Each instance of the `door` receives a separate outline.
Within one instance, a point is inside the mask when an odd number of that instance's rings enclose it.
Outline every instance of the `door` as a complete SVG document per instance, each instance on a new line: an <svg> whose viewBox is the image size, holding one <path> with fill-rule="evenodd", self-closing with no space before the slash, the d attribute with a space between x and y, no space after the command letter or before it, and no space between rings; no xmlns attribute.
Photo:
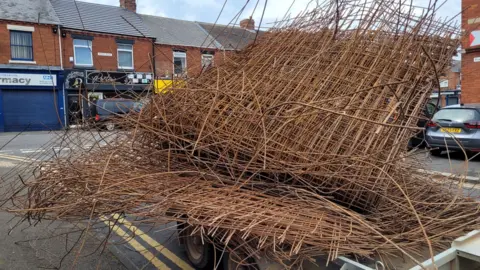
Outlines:
<svg viewBox="0 0 480 270"><path fill-rule="evenodd" d="M58 101L56 96L52 90L3 90L3 105L2 103L4 122L4 129L6 132L19 131L50 130L57 130L61 128L60 117L58 110Z"/></svg>

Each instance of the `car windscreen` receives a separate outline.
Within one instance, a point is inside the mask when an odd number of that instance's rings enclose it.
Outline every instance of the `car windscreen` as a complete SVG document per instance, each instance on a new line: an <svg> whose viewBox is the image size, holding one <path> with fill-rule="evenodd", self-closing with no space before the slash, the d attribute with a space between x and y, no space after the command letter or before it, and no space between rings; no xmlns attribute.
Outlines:
<svg viewBox="0 0 480 270"><path fill-rule="evenodd" d="M437 112L432 119L433 121L438 122L444 121L453 122L458 122L463 123L474 120L479 120L478 114L477 114L476 110L472 109L451 108L453 109L443 109Z"/></svg>
<svg viewBox="0 0 480 270"><path fill-rule="evenodd" d="M118 114L122 114L129 113L132 108L134 108L134 102L132 101L102 101L97 103L97 114L101 115Z"/></svg>

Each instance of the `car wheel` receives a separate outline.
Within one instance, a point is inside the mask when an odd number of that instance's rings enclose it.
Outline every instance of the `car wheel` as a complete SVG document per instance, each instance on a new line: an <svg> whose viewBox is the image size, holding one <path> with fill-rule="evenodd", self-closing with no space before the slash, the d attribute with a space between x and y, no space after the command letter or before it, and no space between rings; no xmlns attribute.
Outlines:
<svg viewBox="0 0 480 270"><path fill-rule="evenodd" d="M443 150L441 149L432 149L431 151L430 149L430 154L433 156L440 156Z"/></svg>
<svg viewBox="0 0 480 270"><path fill-rule="evenodd" d="M115 124L110 122L105 125L105 126L108 131L113 131L115 128Z"/></svg>
<svg viewBox="0 0 480 270"><path fill-rule="evenodd" d="M213 245L209 243L203 243L200 234L190 235L191 230L187 229L184 233L185 237L184 241L185 245L185 251L188 258L192 265L197 269L203 269L207 270L213 269L214 265L213 258Z"/></svg>

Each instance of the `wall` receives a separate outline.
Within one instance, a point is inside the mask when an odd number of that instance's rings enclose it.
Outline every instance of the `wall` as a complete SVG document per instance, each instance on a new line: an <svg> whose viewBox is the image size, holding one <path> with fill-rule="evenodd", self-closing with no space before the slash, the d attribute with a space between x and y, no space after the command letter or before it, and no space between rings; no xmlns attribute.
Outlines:
<svg viewBox="0 0 480 270"><path fill-rule="evenodd" d="M102 34L76 31L68 31L64 30L67 34L63 41L62 47L63 51L64 67L65 69L74 68L74 61L70 62L69 58L74 56L73 47L73 39L71 34L89 36L93 36L92 45L92 52L94 67L87 69L93 69L105 71L118 71L117 52L117 46L116 39L127 39L136 41L133 45L134 57L134 67L136 72L153 72L152 62L149 57L151 56L153 43L151 39L123 36ZM112 54L112 56L98 56L99 52Z"/></svg>
<svg viewBox="0 0 480 270"><path fill-rule="evenodd" d="M446 75L447 76L442 76L439 78L441 82L443 80L448 80L448 87L442 87L441 90L453 90L457 89L457 85L460 85L461 83L461 77L460 73L456 72L452 72L450 69Z"/></svg>
<svg viewBox="0 0 480 270"><path fill-rule="evenodd" d="M462 41L462 48L465 49L466 53L462 54L462 103L480 103L480 62L474 62L474 58L480 57L480 46L474 47L473 48L469 47L470 44L469 39L471 31L476 30L480 30L480 6L478 0L462 0L462 28L463 32Z"/></svg>
<svg viewBox="0 0 480 270"><path fill-rule="evenodd" d="M462 103L480 103L480 62L474 62L474 57L480 57L480 52L473 52L467 53L462 55Z"/></svg>
<svg viewBox="0 0 480 270"><path fill-rule="evenodd" d="M155 44L155 52L156 74L157 78L163 78L167 76L171 76L173 73L173 51L178 50L185 51L187 55L187 73L189 77L194 77L198 75L202 69L201 64L201 60L202 52L204 49L193 47L176 46ZM221 53L217 51L214 57L214 64L219 65L222 61ZM208 51L214 51L213 49Z"/></svg>
<svg viewBox="0 0 480 270"><path fill-rule="evenodd" d="M57 26L49 25L42 25L18 22L0 21L0 36L2 37L0 40L0 64L9 64L9 60L11 60L10 39L9 31L7 28L7 24L26 26L34 26L36 31L32 32L33 48L33 59L36 63L36 65L47 66L60 66L60 57L58 51L59 44L58 35L53 33L52 28Z"/></svg>

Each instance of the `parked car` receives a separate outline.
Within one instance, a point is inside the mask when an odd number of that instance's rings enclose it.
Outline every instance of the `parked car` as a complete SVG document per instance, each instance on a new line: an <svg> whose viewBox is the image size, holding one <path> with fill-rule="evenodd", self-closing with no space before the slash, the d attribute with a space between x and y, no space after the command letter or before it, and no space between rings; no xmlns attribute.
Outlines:
<svg viewBox="0 0 480 270"><path fill-rule="evenodd" d="M440 110L440 108L436 103L432 103L430 102L425 106L423 112L423 116L422 118L418 120L417 125L418 127L425 128L427 127L428 120L432 118L435 113ZM425 130L421 130L416 134L412 137L410 139L408 143L408 149L418 148L422 148L426 145L425 136Z"/></svg>
<svg viewBox="0 0 480 270"><path fill-rule="evenodd" d="M95 116L95 121L99 127L103 127L110 131L115 129L115 120L122 116L131 112L138 112L143 108L143 103L139 102L129 99L103 99L96 101L92 108L93 113Z"/></svg>
<svg viewBox="0 0 480 270"><path fill-rule="evenodd" d="M480 104L458 104L456 105L448 106L438 111L427 125L426 137L426 141L431 149L430 151L432 155L440 155L443 150L459 150L463 149L470 152L480 152Z"/></svg>

